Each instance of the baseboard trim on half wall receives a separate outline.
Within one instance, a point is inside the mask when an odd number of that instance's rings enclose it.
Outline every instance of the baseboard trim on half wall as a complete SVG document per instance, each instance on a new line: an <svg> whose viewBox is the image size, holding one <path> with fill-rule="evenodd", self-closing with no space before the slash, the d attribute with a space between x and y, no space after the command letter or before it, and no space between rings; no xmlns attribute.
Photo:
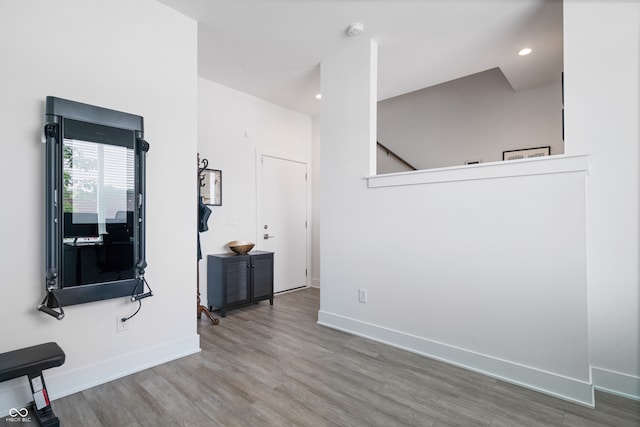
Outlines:
<svg viewBox="0 0 640 427"><path fill-rule="evenodd" d="M594 407L594 393L592 385L588 382L560 375L456 347L353 319L319 310L317 324L363 337L430 358L457 366L511 383L566 400L590 407Z"/></svg>
<svg viewBox="0 0 640 427"><path fill-rule="evenodd" d="M640 377L633 376L604 369L596 367L591 367L593 386L598 390L630 399L636 400L640 401Z"/></svg>

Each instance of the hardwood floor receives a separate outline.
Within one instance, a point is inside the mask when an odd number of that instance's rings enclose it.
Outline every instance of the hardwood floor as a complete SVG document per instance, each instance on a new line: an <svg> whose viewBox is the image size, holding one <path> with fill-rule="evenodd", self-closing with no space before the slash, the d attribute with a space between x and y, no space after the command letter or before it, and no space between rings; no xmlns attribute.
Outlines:
<svg viewBox="0 0 640 427"><path fill-rule="evenodd" d="M289 425L320 426L590 426L640 427L640 403L598 392L596 409L587 408L371 341L317 325L319 289L306 289L278 296L272 307L267 302L231 311L215 327L203 318L199 326L202 352L113 381L55 401L53 407L63 426L283 426Z"/></svg>

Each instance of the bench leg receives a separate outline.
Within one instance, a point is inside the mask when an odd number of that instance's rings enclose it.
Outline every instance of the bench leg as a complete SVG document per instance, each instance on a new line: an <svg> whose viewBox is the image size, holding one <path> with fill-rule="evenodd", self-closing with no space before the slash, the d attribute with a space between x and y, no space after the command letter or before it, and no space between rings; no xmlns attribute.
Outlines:
<svg viewBox="0 0 640 427"><path fill-rule="evenodd" d="M44 379L41 371L37 374L32 374L28 375L30 385L34 399L32 406L32 410L41 426L46 427L59 427L60 423L58 418L53 412L50 402Z"/></svg>

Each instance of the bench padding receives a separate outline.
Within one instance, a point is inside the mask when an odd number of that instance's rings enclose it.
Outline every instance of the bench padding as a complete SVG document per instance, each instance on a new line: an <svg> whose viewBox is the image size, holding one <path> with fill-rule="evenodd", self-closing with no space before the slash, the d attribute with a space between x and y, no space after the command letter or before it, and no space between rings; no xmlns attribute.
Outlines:
<svg viewBox="0 0 640 427"><path fill-rule="evenodd" d="M27 375L34 375L39 373L46 369L62 365L65 361L65 354L58 344L53 342L50 342L0 354L0 382Z"/></svg>

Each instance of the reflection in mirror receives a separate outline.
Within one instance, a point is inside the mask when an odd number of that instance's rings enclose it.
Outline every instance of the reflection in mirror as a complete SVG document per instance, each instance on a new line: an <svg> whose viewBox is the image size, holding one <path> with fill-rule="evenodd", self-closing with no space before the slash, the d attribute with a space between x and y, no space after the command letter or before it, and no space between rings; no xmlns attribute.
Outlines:
<svg viewBox="0 0 640 427"><path fill-rule="evenodd" d="M116 280L134 278L133 224L134 176L134 149L121 146L64 138L63 143L63 238L64 246L63 257L64 261L62 273L64 286L74 286Z"/></svg>

